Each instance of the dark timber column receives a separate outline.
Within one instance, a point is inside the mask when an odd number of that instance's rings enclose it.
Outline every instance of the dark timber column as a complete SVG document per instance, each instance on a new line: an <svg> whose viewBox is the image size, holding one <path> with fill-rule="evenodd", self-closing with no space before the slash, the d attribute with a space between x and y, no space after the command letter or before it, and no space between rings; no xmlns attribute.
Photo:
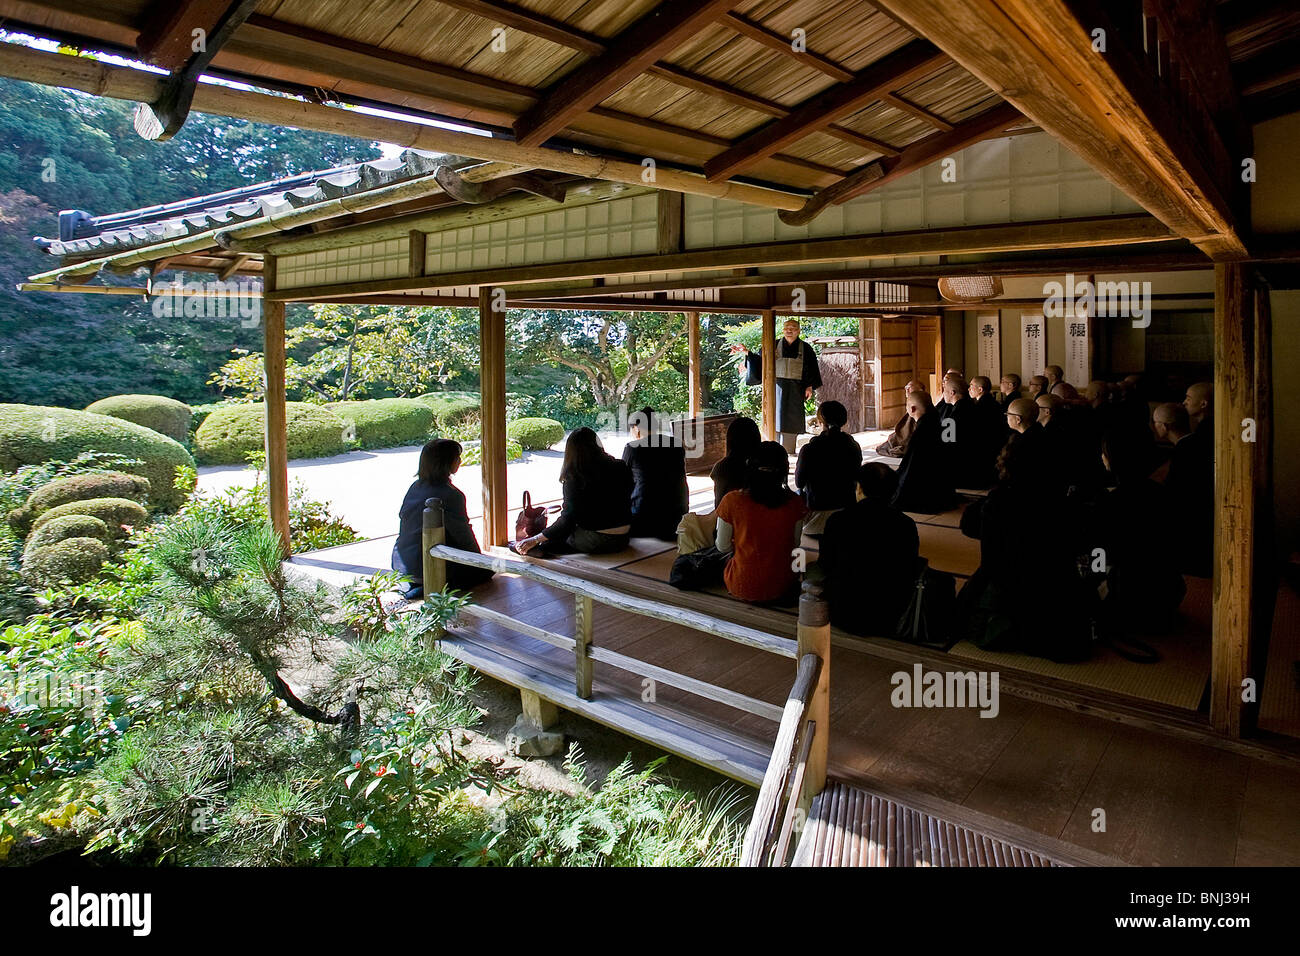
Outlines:
<svg viewBox="0 0 1300 956"><path fill-rule="evenodd" d="M505 363L505 296L492 287L484 286L479 288L480 332L480 387L482 418L481 454L485 546L503 545L508 541L507 523L506 432Z"/></svg>
<svg viewBox="0 0 1300 956"><path fill-rule="evenodd" d="M762 312L762 343L761 347L762 367L762 394L761 398L762 420L762 437L769 442L777 439L776 378L775 366L776 358L775 312L769 309Z"/></svg>
<svg viewBox="0 0 1300 956"><path fill-rule="evenodd" d="M1242 683L1250 674L1250 641L1253 624L1254 540L1258 462L1257 443L1243 440L1243 418L1258 421L1255 402L1257 371L1256 366L1254 301L1243 265L1236 263L1215 264L1215 318L1214 411L1216 528L1210 718L1215 730L1234 737L1242 735L1245 706L1242 700Z"/></svg>
<svg viewBox="0 0 1300 956"><path fill-rule="evenodd" d="M687 312L686 318L688 341L688 413L691 418L696 418L701 414L702 404L702 392L700 358L700 325L698 312Z"/></svg>
<svg viewBox="0 0 1300 956"><path fill-rule="evenodd" d="M269 516L273 527L281 538L284 555L288 557L291 552L289 524L289 503L287 469L287 450L285 340L285 303L263 299L261 304L264 335L265 416L265 463L267 478ZM264 262L264 291L275 291L275 258L268 255Z"/></svg>

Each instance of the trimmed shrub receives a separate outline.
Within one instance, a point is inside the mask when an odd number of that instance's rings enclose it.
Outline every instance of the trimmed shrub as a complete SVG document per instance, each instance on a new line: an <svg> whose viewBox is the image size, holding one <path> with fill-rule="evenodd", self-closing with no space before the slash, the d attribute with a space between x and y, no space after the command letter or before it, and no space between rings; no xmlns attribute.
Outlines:
<svg viewBox="0 0 1300 956"><path fill-rule="evenodd" d="M136 502L121 498L101 498L69 502L46 511L35 520L32 527L32 534L59 518L68 515L88 515L98 518L104 522L114 537L125 537L125 532L120 529L125 525L136 529L146 524L148 520L147 512Z"/></svg>
<svg viewBox="0 0 1300 956"><path fill-rule="evenodd" d="M434 412L426 403L413 399L390 398L374 400L333 403L324 406L355 427L355 436L361 447L369 449L388 448L424 443L427 439L434 421Z"/></svg>
<svg viewBox="0 0 1300 956"><path fill-rule="evenodd" d="M25 553L43 549L69 538L94 538L109 543L114 537L113 532L101 518L80 514L66 514L50 521L34 532L28 537L24 549Z"/></svg>
<svg viewBox="0 0 1300 956"><path fill-rule="evenodd" d="M463 443L462 465L481 465L481 443L477 441ZM521 460L523 456L523 449L517 441L507 439L506 457L507 461Z"/></svg>
<svg viewBox="0 0 1300 956"><path fill-rule="evenodd" d="M28 498L23 507L10 513L9 522L16 530L26 531L37 517L50 509L69 502L103 498L123 498L147 504L150 486L148 479L119 472L99 472L74 475L49 482L36 489Z"/></svg>
<svg viewBox="0 0 1300 956"><path fill-rule="evenodd" d="M106 397L87 406L86 411L133 422L158 432L178 442L185 442L189 434L192 411L189 405L165 396L141 394L128 394Z"/></svg>
<svg viewBox="0 0 1300 956"><path fill-rule="evenodd" d="M72 537L60 541L50 546L25 553L22 568L24 579L34 586L45 587L66 581L76 584L84 583L96 575L109 558L108 548L102 541L91 537Z"/></svg>
<svg viewBox="0 0 1300 956"><path fill-rule="evenodd" d="M458 398L442 403L434 409L434 418L436 426L439 430L450 430L471 420L481 415L481 406L478 398L468 399Z"/></svg>
<svg viewBox="0 0 1300 956"><path fill-rule="evenodd" d="M194 468L194 459L182 445L149 428L114 417L64 408L9 404L0 404L0 471L13 471L25 464L38 464L49 461L70 461L79 454L91 451L116 454L142 462L137 466L124 466L119 469L149 479L149 506L155 510L175 511L189 495L176 485L176 468L182 465Z"/></svg>
<svg viewBox="0 0 1300 956"><path fill-rule="evenodd" d="M192 439L197 430L211 413L219 409L230 407L238 403L223 401L218 402L191 406L192 415L189 425L188 437Z"/></svg>
<svg viewBox="0 0 1300 956"><path fill-rule="evenodd" d="M219 408L210 413L195 434L194 445L197 457L203 464L243 464L248 454L262 451L265 446L265 403L250 403ZM351 445L345 438L348 425L333 412L321 406L298 402L287 402L286 406L287 422L288 458L294 459L327 457L345 452Z"/></svg>
<svg viewBox="0 0 1300 956"><path fill-rule="evenodd" d="M518 442L524 450L538 450L547 449L565 437L565 428L560 422L547 418L521 418L506 424L507 437Z"/></svg>

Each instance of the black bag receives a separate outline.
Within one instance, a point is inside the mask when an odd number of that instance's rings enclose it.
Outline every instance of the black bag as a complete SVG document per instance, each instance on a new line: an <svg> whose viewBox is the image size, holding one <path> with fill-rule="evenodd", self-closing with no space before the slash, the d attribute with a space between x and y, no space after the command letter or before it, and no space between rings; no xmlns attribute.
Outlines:
<svg viewBox="0 0 1300 956"><path fill-rule="evenodd" d="M680 555L675 559L670 572L669 583L676 588L682 590L701 590L709 587L720 586L724 583L723 571L732 554L722 552L715 546L710 546L695 552Z"/></svg>
<svg viewBox="0 0 1300 956"><path fill-rule="evenodd" d="M754 386L761 385L762 381L762 360L760 355L751 351L746 353L745 364L745 386Z"/></svg>
<svg viewBox="0 0 1300 956"><path fill-rule="evenodd" d="M956 641L956 594L955 579L952 574L931 569L926 558L918 558L916 584L910 601L895 630L895 638L914 644L946 650Z"/></svg>

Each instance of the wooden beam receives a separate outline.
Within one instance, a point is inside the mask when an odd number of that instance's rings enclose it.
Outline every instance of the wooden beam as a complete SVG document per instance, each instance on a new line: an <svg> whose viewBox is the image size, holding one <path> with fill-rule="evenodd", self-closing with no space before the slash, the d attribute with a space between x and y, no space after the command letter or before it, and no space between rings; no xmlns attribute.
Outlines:
<svg viewBox="0 0 1300 956"><path fill-rule="evenodd" d="M200 50L195 47L206 46L208 37L215 32L225 18L240 6L239 0L170 0L170 2L153 3L148 8L135 46L144 61L172 73L179 72Z"/></svg>
<svg viewBox="0 0 1300 956"><path fill-rule="evenodd" d="M761 24L736 13L728 13L723 19L724 24L738 33L776 52L788 57L816 70L840 82L848 82L854 78L853 72L825 57L807 50L800 52L795 50L793 44L793 36L784 36L765 27Z"/></svg>
<svg viewBox="0 0 1300 956"><path fill-rule="evenodd" d="M947 56L926 40L914 40L902 48L882 58L855 76L852 81L832 87L802 103L784 118L775 120L745 137L725 151L705 164L705 173L711 182L726 179L779 151L784 147L880 99L881 95L918 79L947 61Z"/></svg>
<svg viewBox="0 0 1300 956"><path fill-rule="evenodd" d="M688 415L693 419L701 416L702 402L702 386L700 344L700 313L696 311L686 312L688 344Z"/></svg>
<svg viewBox="0 0 1300 956"><path fill-rule="evenodd" d="M1227 43L1217 17L1217 5L1209 0L1143 0L1144 10L1152 14L1158 25L1159 32L1169 38L1173 54L1192 80L1190 87L1203 102L1211 120L1224 141L1250 141L1251 135L1244 121L1231 66Z"/></svg>
<svg viewBox="0 0 1300 956"><path fill-rule="evenodd" d="M265 385L264 445L269 517L272 525L281 540L283 553L286 558L292 553L290 536L287 439L285 303L264 300L261 304L264 339L263 346ZM275 258L267 257L264 268L264 289L275 289Z"/></svg>
<svg viewBox="0 0 1300 956"><path fill-rule="evenodd" d="M657 196L658 203L657 212L657 250L660 255L680 253L684 250L683 218L684 210L684 198L682 194L666 191L660 191Z"/></svg>
<svg viewBox="0 0 1300 956"><path fill-rule="evenodd" d="M609 42L606 52L586 62L549 89L540 101L514 123L515 140L523 146L538 146L565 127L572 120L624 86L654 63L660 55L671 51L725 11L735 0L666 0Z"/></svg>
<svg viewBox="0 0 1300 956"><path fill-rule="evenodd" d="M603 53L606 48L605 42L599 37L572 27L566 23L540 14L526 8L493 0L438 0L438 2L521 31L582 52L592 57Z"/></svg>
<svg viewBox="0 0 1300 956"><path fill-rule="evenodd" d="M412 277L422 276L425 271L427 247L427 233L417 229L411 229L408 233L408 275Z"/></svg>
<svg viewBox="0 0 1300 956"><path fill-rule="evenodd" d="M1215 270L1214 356L1215 544L1210 711L1211 724L1218 732L1238 738L1246 724L1246 706L1242 699L1244 679L1261 676L1250 672L1256 566L1253 542L1257 502L1257 445L1243 440L1243 419L1257 419L1254 384L1261 372L1256 366L1254 303L1244 265L1237 263L1216 263Z"/></svg>
<svg viewBox="0 0 1300 956"><path fill-rule="evenodd" d="M508 485L506 471L506 390L505 381L506 315L504 295L497 295L498 289L484 285L478 291L480 327L480 399L482 414L481 459L483 504L484 546L503 546L508 540Z"/></svg>
<svg viewBox="0 0 1300 956"><path fill-rule="evenodd" d="M1141 49L1141 38L1115 24L1099 0L879 0L878 4L937 45L989 87L1018 108L1166 224L1214 258L1238 258L1246 255L1242 239L1239 158L1233 160L1221 142L1202 142L1188 133L1188 120L1170 105ZM1105 54L1093 49L1093 30L1104 30ZM1241 153L1246 144L1233 143L1232 156Z"/></svg>
<svg viewBox="0 0 1300 956"><path fill-rule="evenodd" d="M888 93L881 97L882 101L899 110L913 116L942 131L950 131L954 129L954 125L933 112L903 97L893 93Z"/></svg>
<svg viewBox="0 0 1300 956"><path fill-rule="evenodd" d="M978 142L998 136L1009 126L1024 120L1019 110L1010 104L1003 102L945 132L936 133L908 146L898 157L878 160L850 174L838 182L821 190L808 200L803 209L796 211L780 211L779 216L787 225L805 225L832 204L840 204L884 185Z"/></svg>
<svg viewBox="0 0 1300 956"><path fill-rule="evenodd" d="M815 734L808 759L804 782L805 792L802 796L814 795L822 790L826 782L830 734L830 668L831 634L828 605L823 596L820 586L805 579L799 601L797 631L797 652L801 660L807 653L817 656L821 662L816 686L808 702L806 719L815 722ZM801 794L793 794L792 799L800 800Z"/></svg>
<svg viewBox="0 0 1300 956"><path fill-rule="evenodd" d="M774 310L766 309L761 313L762 321L761 357L762 361L761 406L762 432L764 440L773 441L777 438L776 373L775 368L777 340L775 327L776 317Z"/></svg>
<svg viewBox="0 0 1300 956"><path fill-rule="evenodd" d="M1061 220L890 233L724 247L665 255L639 255L601 259L584 259L511 267L498 267L441 274L420 279L396 278L300 288L273 293L284 300L308 300L482 284L515 286L543 282L678 271L704 271L891 257L1086 248L1177 240L1164 225L1145 214L1075 220ZM709 285L701 278L696 287Z"/></svg>

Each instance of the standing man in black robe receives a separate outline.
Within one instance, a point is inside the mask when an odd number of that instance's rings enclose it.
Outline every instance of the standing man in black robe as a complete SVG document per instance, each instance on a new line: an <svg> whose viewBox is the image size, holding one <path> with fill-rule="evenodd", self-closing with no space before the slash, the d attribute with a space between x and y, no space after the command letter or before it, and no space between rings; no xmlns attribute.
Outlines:
<svg viewBox="0 0 1300 956"><path fill-rule="evenodd" d="M804 403L822 383L817 356L813 347L800 338L800 323L792 318L784 323L782 338L777 342L776 367L776 422L779 441L789 454L794 454L798 435L807 431ZM761 368L761 358L756 354L748 351L745 363L751 368Z"/></svg>

